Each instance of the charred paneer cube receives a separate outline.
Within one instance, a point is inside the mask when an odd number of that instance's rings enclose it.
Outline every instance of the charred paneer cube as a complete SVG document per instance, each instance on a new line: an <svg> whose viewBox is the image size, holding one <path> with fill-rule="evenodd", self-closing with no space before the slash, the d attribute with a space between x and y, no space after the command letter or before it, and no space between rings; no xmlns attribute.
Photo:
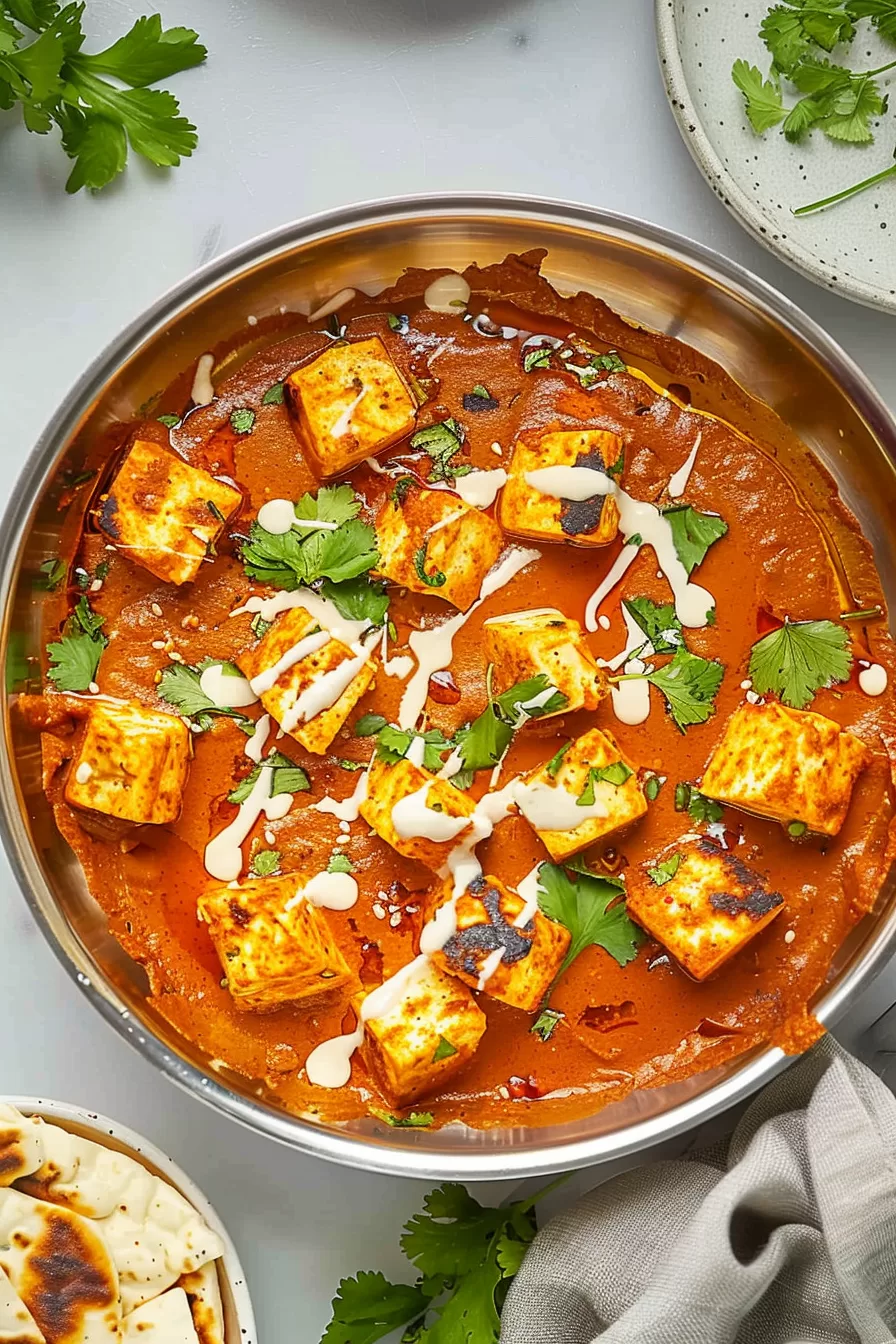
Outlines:
<svg viewBox="0 0 896 1344"><path fill-rule="evenodd" d="M672 845L654 864L627 874L627 907L629 914L673 955L687 973L698 980L704 980L766 927L784 908L784 898L779 892L770 890L764 879L731 853L707 839Z"/></svg>
<svg viewBox="0 0 896 1344"><path fill-rule="evenodd" d="M455 902L456 932L434 956L436 963L471 986L521 1010L532 1012L538 1008L563 963L570 941L570 934L565 927L548 919L537 909L531 910L520 896L493 876L475 878ZM437 888L430 906L430 915L452 898L452 883L446 883Z"/></svg>
<svg viewBox="0 0 896 1344"><path fill-rule="evenodd" d="M324 477L338 476L365 459L384 451L414 430L417 405L379 336L358 341L333 343L312 361L295 370L285 383L288 402L301 439L320 475Z"/></svg>
<svg viewBox="0 0 896 1344"><path fill-rule="evenodd" d="M358 984L332 935L325 914L301 895L306 880L299 874L249 879L237 886L214 887L201 896L198 903L199 918L205 922L223 969L234 1005L243 1012L270 1013L292 1003L310 1003L332 996Z"/></svg>
<svg viewBox="0 0 896 1344"><path fill-rule="evenodd" d="M250 680L264 707L284 730L310 752L323 755L357 702L374 683L376 664L369 649L360 645L353 649L329 635L303 607L296 607L281 614L258 643L238 655L236 661L243 674Z"/></svg>
<svg viewBox="0 0 896 1344"><path fill-rule="evenodd" d="M90 704L81 741L70 767L65 787L65 799L70 805L139 824L163 824L175 821L180 813L191 753L190 733L180 717L136 705L99 700Z"/></svg>
<svg viewBox="0 0 896 1344"><path fill-rule="evenodd" d="M473 1057L486 1027L486 1018L467 987L457 977L446 974L431 962L421 958L408 975L398 995L390 995L384 1012L365 1021L362 1054L368 1069L391 1102L397 1106L409 1105L425 1094L441 1086ZM356 997L356 1006L360 1012L365 995Z"/></svg>
<svg viewBox="0 0 896 1344"><path fill-rule="evenodd" d="M375 758L369 770L367 794L360 807L361 815L383 840L399 853L417 861L437 872L443 867L455 846L469 836L475 803L451 784L406 758L392 763Z"/></svg>
<svg viewBox="0 0 896 1344"><path fill-rule="evenodd" d="M625 755L612 735L599 729L592 729L556 754L551 760L527 777L518 788L515 797L522 814L537 833L555 862L560 862L644 816L649 808L638 775L638 767Z"/></svg>
<svg viewBox="0 0 896 1344"><path fill-rule="evenodd" d="M830 719L813 712L792 709L771 700L763 704L744 704L732 715L706 769L700 788L703 793L721 802L785 824L801 823L811 832L836 836L844 823L857 777L872 761L872 752L861 740Z"/></svg>
<svg viewBox="0 0 896 1344"><path fill-rule="evenodd" d="M215 544L227 520L239 509L243 498L236 488L191 465L155 444L137 439L129 450L106 495L101 498L97 524L117 549L161 580L179 585L195 579L204 560L214 553Z"/></svg>
<svg viewBox="0 0 896 1344"><path fill-rule="evenodd" d="M483 631L486 661L494 666L494 688L498 693L543 673L551 685L564 695L567 703L553 712L560 714L581 709L594 710L608 692L607 675L597 664L587 645L580 625L552 607L506 614L486 620Z"/></svg>
<svg viewBox="0 0 896 1344"><path fill-rule="evenodd" d="M566 542L583 546L605 546L614 539L618 532L619 512L611 491L612 481L621 472L624 459L623 440L614 433L597 429L551 431L538 438L528 433L517 440L511 458L508 480L503 490L498 511L498 519L503 529L512 535L543 541ZM584 467L598 472L607 479L608 490L582 500L558 497L548 491L545 478L529 479L532 473L555 467Z"/></svg>
<svg viewBox="0 0 896 1344"><path fill-rule="evenodd" d="M376 519L377 542L380 554L378 572L388 579L412 591L438 597L466 612L478 597L483 580L496 561L503 545L503 533L494 519L450 492L420 488L414 484L403 490L400 480L392 497L385 501Z"/></svg>

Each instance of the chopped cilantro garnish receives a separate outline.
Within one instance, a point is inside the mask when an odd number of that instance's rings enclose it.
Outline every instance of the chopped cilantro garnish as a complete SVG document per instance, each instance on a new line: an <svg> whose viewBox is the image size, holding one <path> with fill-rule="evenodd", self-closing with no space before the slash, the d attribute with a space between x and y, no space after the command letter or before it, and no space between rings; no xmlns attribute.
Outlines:
<svg viewBox="0 0 896 1344"><path fill-rule="evenodd" d="M409 319L407 315L401 314L387 313L387 324L391 330L400 334L404 334L409 328Z"/></svg>
<svg viewBox="0 0 896 1344"><path fill-rule="evenodd" d="M310 782L305 771L281 753L274 752L266 758L264 762L253 769L250 774L235 787L228 796L228 801L235 804L240 804L248 798L258 779L261 771L265 769L272 771L271 792L269 796L273 797L286 793L296 793L310 789Z"/></svg>
<svg viewBox="0 0 896 1344"><path fill-rule="evenodd" d="M435 1122L432 1113L426 1112L417 1112L411 1111L406 1117L399 1117L383 1111L371 1108L371 1114L391 1127L398 1128L428 1128Z"/></svg>
<svg viewBox="0 0 896 1344"><path fill-rule="evenodd" d="M648 868L647 872L652 881L659 886L663 886L674 878L677 873L681 863L681 854L677 853L653 867Z"/></svg>
<svg viewBox="0 0 896 1344"><path fill-rule="evenodd" d="M432 1057L432 1062L436 1063L453 1056L458 1053L457 1048L445 1036L440 1035L439 1040Z"/></svg>
<svg viewBox="0 0 896 1344"><path fill-rule="evenodd" d="M176 427L180 424L180 417L173 414L163 414L156 417L157 421L169 429Z"/></svg>
<svg viewBox="0 0 896 1344"><path fill-rule="evenodd" d="M278 405L284 404L284 382L276 382L267 389L262 398L261 406Z"/></svg>
<svg viewBox="0 0 896 1344"><path fill-rule="evenodd" d="M698 512L689 505L675 505L662 510L663 517L669 522L676 552L688 575L702 562L711 546L728 532L727 524L717 515Z"/></svg>
<svg viewBox="0 0 896 1344"><path fill-rule="evenodd" d="M375 713L366 713L359 718L353 729L354 735L360 737L368 737L377 735L387 724L385 717Z"/></svg>
<svg viewBox="0 0 896 1344"><path fill-rule="evenodd" d="M684 732L688 726L705 722L714 712L714 702L724 674L724 666L717 661L705 659L679 647L670 662L652 672L626 673L610 679L616 682L637 679L647 680L661 691L666 700L668 709L677 727Z"/></svg>
<svg viewBox="0 0 896 1344"><path fill-rule="evenodd" d="M461 449L465 439L463 427L453 417L416 432L410 439L410 447L415 450L425 450L431 459L429 481L451 481L457 477L470 473L474 468L469 464L454 465L454 459Z"/></svg>
<svg viewBox="0 0 896 1344"><path fill-rule="evenodd" d="M49 592L55 591L67 576L67 565L59 558L44 560L39 566L40 578L35 580L35 586Z"/></svg>
<svg viewBox="0 0 896 1344"><path fill-rule="evenodd" d="M347 854L337 848L332 854L328 862L326 871L332 874L337 873L346 874L350 874L354 872L354 864Z"/></svg>
<svg viewBox="0 0 896 1344"><path fill-rule="evenodd" d="M622 967L632 961L637 954L642 935L626 912L623 883L616 879L569 871L566 867L544 862L538 869L538 901L542 914L566 927L571 935L571 942L554 984L585 948L594 945L604 948ZM545 995L545 1007L550 993Z"/></svg>
<svg viewBox="0 0 896 1344"><path fill-rule="evenodd" d="M547 675L540 673L491 698L487 707L471 724L456 733L454 742L460 757L464 781L468 772L494 767L508 750L515 731L529 718L536 718L563 710L568 702L566 696L552 687ZM529 704L550 690L551 694L542 704ZM460 783L455 775L455 787L465 787L466 783Z"/></svg>
<svg viewBox="0 0 896 1344"><path fill-rule="evenodd" d="M770 692L778 696L783 703L793 708L801 709L808 705L817 691L849 678L853 662L848 631L828 620L785 622L781 628L765 636L753 646L749 664L749 673L754 691L760 695Z"/></svg>
<svg viewBox="0 0 896 1344"><path fill-rule="evenodd" d="M163 669L157 689L159 696L179 714L193 723L200 733L210 730L214 717L227 717L237 721L238 725L247 729L252 726L251 721L237 709L219 706L204 693L200 684L201 675L209 666L220 665L224 675L241 676L239 669L234 665L221 660L205 659L195 666L179 663L171 663Z"/></svg>
<svg viewBox="0 0 896 1344"><path fill-rule="evenodd" d="M681 622L676 615L674 604L660 605L645 597L637 597L632 599L624 599L624 605L629 614L644 633L656 654L673 653L684 644Z"/></svg>
<svg viewBox="0 0 896 1344"><path fill-rule="evenodd" d="M326 578L321 585L320 591L322 596L332 601L341 615L349 620L368 620L372 626L377 627L382 625L389 606L389 600L385 584L372 582L364 574L338 583Z"/></svg>
<svg viewBox="0 0 896 1344"><path fill-rule="evenodd" d="M550 346L539 346L527 349L523 357L523 368L526 373L530 373L533 369L550 367L553 350Z"/></svg>
<svg viewBox="0 0 896 1344"><path fill-rule="evenodd" d="M405 476L397 480L391 492L390 498L396 509L402 507L410 491L417 483L412 476Z"/></svg>
<svg viewBox="0 0 896 1344"><path fill-rule="evenodd" d="M264 638L268 631L272 628L273 622L267 620L258 612L253 618L250 624L250 630L255 637L260 640Z"/></svg>
<svg viewBox="0 0 896 1344"><path fill-rule="evenodd" d="M720 804L697 791L692 785L686 782L681 782L676 785L674 800L675 810L680 812L687 811L694 821L700 823L716 823L722 820L725 812Z"/></svg>
<svg viewBox="0 0 896 1344"><path fill-rule="evenodd" d="M618 788L622 786L631 776L634 772L621 760L602 767L590 767L585 787L577 799L577 806L590 807L595 804L595 783L606 782Z"/></svg>
<svg viewBox="0 0 896 1344"><path fill-rule="evenodd" d="M291 591L325 577L337 584L367 572L378 562L374 529L357 518L362 504L349 485L322 487L316 496L305 494L295 506L297 520L336 522L336 530L308 530L304 535L294 529L284 534L270 533L256 521L252 523L249 540L242 545L242 558L248 577L276 588Z"/></svg>
<svg viewBox="0 0 896 1344"><path fill-rule="evenodd" d="M665 781L655 774L647 777L644 784L644 793L649 802L655 801L658 796Z"/></svg>
<svg viewBox="0 0 896 1344"><path fill-rule="evenodd" d="M478 384L473 387L472 392L463 394L462 400L464 409L469 412L478 413L498 409L499 402L483 384Z"/></svg>
<svg viewBox="0 0 896 1344"><path fill-rule="evenodd" d="M281 855L279 851L269 849L258 851L250 862L250 874L255 877L261 877L272 876L280 869Z"/></svg>
<svg viewBox="0 0 896 1344"><path fill-rule="evenodd" d="M249 408L237 408L231 414L230 419L230 423L234 431L240 435L245 435L250 433L254 427L256 419L256 415L255 411Z"/></svg>
<svg viewBox="0 0 896 1344"><path fill-rule="evenodd" d="M55 684L58 690L74 692L87 690L95 680L101 656L109 641L101 631L105 618L93 612L86 598L81 596L66 623L60 641L49 643L47 650L49 662L48 676Z"/></svg>
<svg viewBox="0 0 896 1344"><path fill-rule="evenodd" d="M546 1007L540 1014L529 1031L545 1042L551 1038L556 1028L564 1018L564 1013Z"/></svg>
<svg viewBox="0 0 896 1344"><path fill-rule="evenodd" d="M564 744L547 763L545 767L546 773L552 778L556 778L565 756L573 744L571 741Z"/></svg>
<svg viewBox="0 0 896 1344"><path fill-rule="evenodd" d="M395 764L406 757L412 742L417 738L422 738L425 744L423 764L427 770L438 771L442 764L441 754L452 746L451 742L437 728L422 733L401 729L389 724L385 724L377 732L376 758L390 764ZM369 716L375 718L380 716Z"/></svg>

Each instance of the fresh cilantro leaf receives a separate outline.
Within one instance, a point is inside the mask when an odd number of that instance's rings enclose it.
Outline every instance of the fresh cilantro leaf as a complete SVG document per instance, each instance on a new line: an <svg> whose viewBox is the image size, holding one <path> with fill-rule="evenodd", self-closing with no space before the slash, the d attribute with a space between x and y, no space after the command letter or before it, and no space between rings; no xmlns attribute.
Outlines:
<svg viewBox="0 0 896 1344"><path fill-rule="evenodd" d="M228 717L235 720L242 726L252 723L239 710L219 706L204 693L200 684L201 675L208 667L219 663L225 674L241 676L235 665L218 660L206 659L196 667L180 663L171 663L163 669L157 689L159 696L182 716L191 720L200 731L207 731L211 726L214 717Z"/></svg>
<svg viewBox="0 0 896 1344"><path fill-rule="evenodd" d="M673 653L684 643L681 623L672 604L658 605L645 596L631 599L624 599L624 606L639 627L644 633L656 654Z"/></svg>
<svg viewBox="0 0 896 1344"><path fill-rule="evenodd" d="M838 43L851 41L855 34L855 28L848 13L844 12L838 4L810 3L803 0L801 16L804 29L809 38L830 53Z"/></svg>
<svg viewBox="0 0 896 1344"><path fill-rule="evenodd" d="M785 704L795 709L803 709L810 703L816 692L838 681L846 681L850 676L853 660L849 645L849 631L829 620L787 622L781 628L765 636L753 646L749 664L749 674L755 692L761 695L772 692Z"/></svg>
<svg viewBox="0 0 896 1344"><path fill-rule="evenodd" d="M705 659L689 652L682 647L676 653L671 661L655 671L644 674L646 679L659 689L665 697L669 711L677 727L683 732L690 725L704 723L714 712L714 701L720 687L725 669L720 662Z"/></svg>
<svg viewBox="0 0 896 1344"><path fill-rule="evenodd" d="M281 855L279 851L267 849L256 852L250 864L250 874L255 877L264 877L273 875L280 869Z"/></svg>
<svg viewBox="0 0 896 1344"><path fill-rule="evenodd" d="M546 763L545 769L550 778L556 778L565 756L573 744L569 741L561 747L551 759Z"/></svg>
<svg viewBox="0 0 896 1344"><path fill-rule="evenodd" d="M267 389L262 398L261 406L276 405L282 405L284 401L284 386L283 382L277 382Z"/></svg>
<svg viewBox="0 0 896 1344"><path fill-rule="evenodd" d="M473 469L470 464L455 465L453 460L459 453L465 440L464 428L452 417L417 432L410 438L410 447L415 450L425 450L431 459L429 481L453 481L457 476L467 474Z"/></svg>
<svg viewBox="0 0 896 1344"><path fill-rule="evenodd" d="M547 1008L542 1011L530 1030L532 1034L536 1035L543 1041L548 1041L552 1036L556 1028L565 1015L553 1009Z"/></svg>
<svg viewBox="0 0 896 1344"><path fill-rule="evenodd" d="M339 583L369 571L378 560L375 531L357 518L361 503L349 485L321 488L316 497L306 493L296 504L296 528L285 534L270 533L256 521L251 524L249 540L242 546L242 558L248 577L291 592L303 584L308 585L323 577ZM302 521L322 521L336 524L335 530L301 529Z"/></svg>
<svg viewBox="0 0 896 1344"><path fill-rule="evenodd" d="M416 552L414 558L414 565L416 573L423 583L430 587L443 587L447 580L447 575L438 568L428 573L425 566L428 544L425 540L423 545Z"/></svg>
<svg viewBox="0 0 896 1344"><path fill-rule="evenodd" d="M618 880L577 873L571 875L564 867L544 862L538 870L538 901L542 914L566 927L571 935L570 947L555 979L555 983L585 948L594 945L603 948L623 967L636 957L641 938L640 931L627 915L624 899L624 887Z"/></svg>
<svg viewBox="0 0 896 1344"><path fill-rule="evenodd" d="M35 586L49 592L55 591L67 576L68 571L66 563L59 558L44 560L39 566L40 578L35 580Z"/></svg>
<svg viewBox="0 0 896 1344"><path fill-rule="evenodd" d="M406 476L397 480L391 492L390 498L395 508L397 509L402 507L410 491L417 483L412 476Z"/></svg>
<svg viewBox="0 0 896 1344"><path fill-rule="evenodd" d="M725 812L720 804L704 795L687 782L681 782L676 785L674 801L675 810L680 812L687 811L691 818L698 823L716 823L722 820Z"/></svg>
<svg viewBox="0 0 896 1344"><path fill-rule="evenodd" d="M577 799L577 805L590 807L595 804L595 784L601 782L606 782L618 788L630 778L633 772L625 763L620 760L604 767L590 767L584 789Z"/></svg>
<svg viewBox="0 0 896 1344"><path fill-rule="evenodd" d="M868 18L884 38L896 43L896 0L846 0L845 7L852 19L857 20L864 18Z"/></svg>
<svg viewBox="0 0 896 1344"><path fill-rule="evenodd" d="M637 546L639 547L643 545L643 538L640 533L636 533L626 538L624 545L629 546Z"/></svg>
<svg viewBox="0 0 896 1344"><path fill-rule="evenodd" d="M386 723L379 731L377 736L376 757L392 765L405 758L413 740L422 737L425 744L423 763L425 769L436 772L441 768L442 763L441 754L453 744L437 729L429 730L421 734L410 730L403 730Z"/></svg>
<svg viewBox="0 0 896 1344"><path fill-rule="evenodd" d="M404 334L409 328L409 320L408 315L389 313L386 315L388 325L391 330L400 334Z"/></svg>
<svg viewBox="0 0 896 1344"><path fill-rule="evenodd" d="M746 113L752 127L757 134L762 134L781 122L785 116L780 86L771 80L765 80L760 70L743 60L737 60L732 69L732 77L736 86L743 94L746 101Z"/></svg>
<svg viewBox="0 0 896 1344"><path fill-rule="evenodd" d="M523 370L528 373L537 368L545 368L550 367L553 350L551 346L530 347L523 355Z"/></svg>
<svg viewBox="0 0 896 1344"><path fill-rule="evenodd" d="M792 143L798 143L811 128L816 125L829 109L825 101L807 96L799 100L790 110L783 124L783 132L788 141Z"/></svg>
<svg viewBox="0 0 896 1344"><path fill-rule="evenodd" d="M772 56L775 64L781 71L789 71L811 47L810 40L804 30L799 11L784 5L778 5L769 11L760 25L760 34Z"/></svg>
<svg viewBox="0 0 896 1344"><path fill-rule="evenodd" d="M101 630L106 619L91 610L86 598L81 596L65 624L61 639L47 645L49 663L48 676L60 691L86 691L95 680L101 656L109 641Z"/></svg>
<svg viewBox="0 0 896 1344"><path fill-rule="evenodd" d="M848 68L807 54L789 73L789 79L800 92L814 96L831 94L847 87L854 77L852 71Z"/></svg>
<svg viewBox="0 0 896 1344"><path fill-rule="evenodd" d="M488 388L482 384L478 384L473 387L472 391L473 395L486 399L491 399L491 394Z"/></svg>
<svg viewBox="0 0 896 1344"><path fill-rule="evenodd" d="M366 713L359 718L354 727L353 732L356 737L368 737L377 735L387 724L387 720L382 715L373 713Z"/></svg>
<svg viewBox="0 0 896 1344"><path fill-rule="evenodd" d="M648 868L647 872L652 881L659 886L663 886L674 878L681 864L681 854L677 853L653 867Z"/></svg>
<svg viewBox="0 0 896 1344"><path fill-rule="evenodd" d="M350 772L360 772L367 768L366 763L350 760L346 758L338 758L336 763L340 768Z"/></svg>
<svg viewBox="0 0 896 1344"><path fill-rule="evenodd" d="M368 620L372 626L382 626L389 604L385 584L371 582L365 575L358 575L352 579L336 583L328 579L323 580L320 591L322 596L332 601L341 615L349 620Z"/></svg>
<svg viewBox="0 0 896 1344"><path fill-rule="evenodd" d="M476 1270L486 1256L490 1242L507 1219L507 1211L481 1206L461 1184L448 1183L432 1191L424 1200L424 1212L411 1218L401 1239L402 1250L424 1276L443 1275L446 1279L455 1280Z"/></svg>
<svg viewBox="0 0 896 1344"><path fill-rule="evenodd" d="M453 1043L441 1034L439 1040L432 1057L432 1062L436 1063L453 1056L459 1053Z"/></svg>
<svg viewBox="0 0 896 1344"><path fill-rule="evenodd" d="M561 711L568 704L567 697L552 687L547 675L542 673L518 683L491 700L484 711L470 724L456 733L454 744L457 749L464 773L493 767L502 759L509 747L515 732L526 720ZM530 704L550 690L552 694L541 704ZM469 787L458 783L454 776L455 787Z"/></svg>
<svg viewBox="0 0 896 1344"><path fill-rule="evenodd" d="M605 354L591 353L586 364L582 365L573 361L565 362L564 366L567 371L576 375L586 389L593 385L598 379L598 373L602 371L609 372L625 372L627 366L615 350ZM613 473L622 466L621 459L619 465L611 469Z"/></svg>
<svg viewBox="0 0 896 1344"><path fill-rule="evenodd" d="M711 546L728 532L728 526L718 515L699 513L689 505L675 505L662 510L663 516L669 522L676 552L688 575L702 562Z"/></svg>
<svg viewBox="0 0 896 1344"><path fill-rule="evenodd" d="M350 874L354 872L354 865L349 856L340 850L335 850L328 861L326 872L331 873L337 873Z"/></svg>
<svg viewBox="0 0 896 1344"><path fill-rule="evenodd" d="M272 627L273 622L264 619L259 612L253 618L250 627L251 633L259 640L263 639L264 637Z"/></svg>
<svg viewBox="0 0 896 1344"><path fill-rule="evenodd" d="M373 1344L395 1329L413 1321L429 1308L430 1298L417 1287L392 1284L379 1272L362 1271L354 1278L345 1278L340 1281L336 1296L332 1302L333 1316L321 1340L321 1344Z"/></svg>
<svg viewBox="0 0 896 1344"><path fill-rule="evenodd" d="M535 676L516 684L494 698L494 703L501 715L511 722L517 723L523 714L526 718L537 718L550 714L558 713L566 707L569 699L553 686L546 674L540 673ZM530 703L545 695L550 687L552 694L539 704Z"/></svg>
<svg viewBox="0 0 896 1344"><path fill-rule="evenodd" d="M256 418L255 411L249 408L238 408L233 410L230 417L230 423L234 431L240 435L245 435L250 433L254 427Z"/></svg>
<svg viewBox="0 0 896 1344"><path fill-rule="evenodd" d="M529 1244L505 1233L499 1239L496 1246L496 1259L504 1277L514 1277L519 1272Z"/></svg>
<svg viewBox="0 0 896 1344"><path fill-rule="evenodd" d="M198 33L186 28L173 28L163 31L160 15L155 14L149 17L138 18L128 33L102 52L78 56L78 64L98 73L111 75L135 88L149 86L189 68L197 66L206 60L207 49L198 43Z"/></svg>
<svg viewBox="0 0 896 1344"><path fill-rule="evenodd" d="M271 791L270 797L274 797L286 793L296 793L310 789L310 782L305 771L279 752L272 753L232 790L228 797L229 802L239 805L248 798L257 781L262 770L267 769L272 771Z"/></svg>
<svg viewBox="0 0 896 1344"><path fill-rule="evenodd" d="M176 427L180 424L180 417L174 414L163 414L156 417L157 421L169 429Z"/></svg>
<svg viewBox="0 0 896 1344"><path fill-rule="evenodd" d="M836 93L833 97L830 111L818 123L828 137L836 141L857 144L868 144L874 139L871 123L872 119L881 115L886 109L887 104L874 80L867 76L854 80L845 88Z"/></svg>
<svg viewBox="0 0 896 1344"><path fill-rule="evenodd" d="M426 1344L497 1344L500 1323L496 1302L496 1292L503 1279L503 1272L497 1261L496 1249L492 1248L489 1253L476 1269L463 1277L445 1303L436 1307L437 1316L425 1335Z"/></svg>
<svg viewBox="0 0 896 1344"><path fill-rule="evenodd" d="M434 1120L432 1113L411 1111L407 1116L399 1117L389 1113L371 1108L371 1114L391 1127L398 1128L428 1128L433 1124Z"/></svg>

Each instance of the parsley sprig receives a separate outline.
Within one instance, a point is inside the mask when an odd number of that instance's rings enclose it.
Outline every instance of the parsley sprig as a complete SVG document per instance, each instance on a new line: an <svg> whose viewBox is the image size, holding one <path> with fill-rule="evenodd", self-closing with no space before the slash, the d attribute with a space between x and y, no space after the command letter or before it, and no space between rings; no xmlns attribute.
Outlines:
<svg viewBox="0 0 896 1344"><path fill-rule="evenodd" d="M58 690L71 692L86 691L95 680L102 653L109 641L101 631L106 619L94 612L82 594L65 624L60 640L49 644L46 648L50 664L48 675Z"/></svg>
<svg viewBox="0 0 896 1344"><path fill-rule="evenodd" d="M447 1183L432 1191L424 1200L424 1211L408 1220L401 1241L402 1251L420 1273L415 1285L393 1284L381 1273L365 1271L341 1280L332 1304L333 1315L320 1344L374 1344L396 1329L406 1327L403 1339L414 1344L497 1344L502 1307L510 1285L537 1230L535 1208L539 1200L568 1178L564 1176L534 1195L500 1208L483 1207L461 1184Z"/></svg>
<svg viewBox="0 0 896 1344"><path fill-rule="evenodd" d="M84 52L83 2L60 5L56 0L0 0L0 109L20 104L27 130L48 135L54 124L60 131L63 150L75 162L65 187L68 192L103 188L124 170L129 147L158 166L177 166L197 145L196 129L181 113L177 101L168 91L147 87L203 62L208 54L193 30L179 27L163 30L159 14L138 18L129 32L100 53Z"/></svg>
<svg viewBox="0 0 896 1344"><path fill-rule="evenodd" d="M849 678L853 662L848 631L829 620L785 622L781 628L765 636L753 646L749 664L749 673L754 691L761 695L770 692L778 696L784 704L800 710L809 704L817 691Z"/></svg>

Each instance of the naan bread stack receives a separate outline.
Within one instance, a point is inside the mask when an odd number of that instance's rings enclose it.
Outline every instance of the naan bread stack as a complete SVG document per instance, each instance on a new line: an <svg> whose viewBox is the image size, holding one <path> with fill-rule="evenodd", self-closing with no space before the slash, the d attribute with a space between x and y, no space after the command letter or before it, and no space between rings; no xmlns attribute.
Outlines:
<svg viewBox="0 0 896 1344"><path fill-rule="evenodd" d="M140 1340L142 1344L224 1344L223 1310L215 1261L223 1254L223 1243L179 1192L128 1156L78 1136L37 1117L27 1118L10 1106L0 1102L0 1344L103 1344Z"/></svg>

